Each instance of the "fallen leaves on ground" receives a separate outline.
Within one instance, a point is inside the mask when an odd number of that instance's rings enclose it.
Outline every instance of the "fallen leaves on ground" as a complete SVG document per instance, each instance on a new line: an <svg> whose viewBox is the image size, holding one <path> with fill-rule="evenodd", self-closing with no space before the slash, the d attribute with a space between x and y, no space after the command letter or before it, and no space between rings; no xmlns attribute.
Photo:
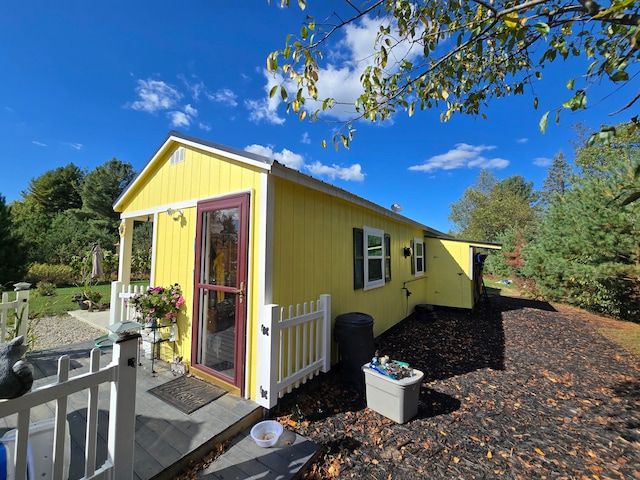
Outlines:
<svg viewBox="0 0 640 480"><path fill-rule="evenodd" d="M637 359L599 334L597 317L575 310L523 299L494 297L489 308L475 312L453 309L436 309L437 320L424 321L411 316L377 339L379 351L425 372L420 392L417 417L400 425L367 408L365 394L344 385L339 367L308 382L303 388L284 397L276 409L276 418L286 427L310 439L322 448L322 456L304 474L305 480L331 478L409 479L426 477L433 479L466 478L588 478L640 479L636 468L640 461L640 373Z"/></svg>

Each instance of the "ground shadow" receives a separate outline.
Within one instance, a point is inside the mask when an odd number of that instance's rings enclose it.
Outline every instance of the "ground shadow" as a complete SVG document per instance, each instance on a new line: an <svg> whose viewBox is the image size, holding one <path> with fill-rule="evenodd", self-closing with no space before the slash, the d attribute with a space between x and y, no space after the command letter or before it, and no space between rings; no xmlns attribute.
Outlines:
<svg viewBox="0 0 640 480"><path fill-rule="evenodd" d="M417 418L421 418L424 419L448 414L458 410L462 403L457 399L448 395L429 388L422 387L420 391L418 406L418 413Z"/></svg>
<svg viewBox="0 0 640 480"><path fill-rule="evenodd" d="M551 305L545 302L513 297L489 297L488 301L481 304L474 310L440 307L434 307L434 318L427 318L423 315L413 314L381 335L376 340L376 345L381 355L387 355L391 358L407 362L413 367L424 372L427 382L467 373L484 368L503 370L505 343L502 314L506 311L528 309L556 311Z"/></svg>
<svg viewBox="0 0 640 480"><path fill-rule="evenodd" d="M459 309L435 308L435 318L427 320L413 314L377 338L376 344L380 354L388 356L392 359L408 362L412 367L422 371L426 382L462 374L484 368L500 370L504 369L504 353L505 343L501 311L495 304L481 310L471 311Z"/></svg>
<svg viewBox="0 0 640 480"><path fill-rule="evenodd" d="M26 360L34 366L34 380L37 380L57 375L58 371L58 361L61 356L66 355L70 357L70 377L73 371L79 369L86 368L86 359L90 358L91 350L95 347L93 342L83 342L83 343L50 349L30 352L26 355ZM101 365L103 365L111 359L111 349L101 349ZM85 360L84 364L81 360Z"/></svg>

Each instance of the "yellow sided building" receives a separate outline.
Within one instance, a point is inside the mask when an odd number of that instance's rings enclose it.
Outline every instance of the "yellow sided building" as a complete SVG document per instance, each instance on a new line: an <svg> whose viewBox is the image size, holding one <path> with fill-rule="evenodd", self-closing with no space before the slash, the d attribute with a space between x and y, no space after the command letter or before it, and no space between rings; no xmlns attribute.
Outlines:
<svg viewBox="0 0 640 480"><path fill-rule="evenodd" d="M129 283L134 222L153 222L151 285L164 286L179 283L186 301L178 320L176 341L162 353L168 360L175 354L185 359L191 372L236 394L259 401L267 398L269 381L273 387L285 374L278 364L287 362L290 377L297 363L313 363L316 348L331 347L330 325L280 335L281 342L289 342L288 350L259 346L263 338L275 336L274 326L265 317L275 306L299 305L330 295L328 319L350 312L363 312L374 318L374 335L379 335L409 315L418 303L472 309L482 294L482 251L496 245L458 240L350 193L261 156L177 133L172 131L113 206L121 214L119 283ZM305 320L305 308L296 318ZM293 381L300 381L301 375L293 375ZM263 370L266 363L275 368ZM273 406L272 399L262 404Z"/></svg>

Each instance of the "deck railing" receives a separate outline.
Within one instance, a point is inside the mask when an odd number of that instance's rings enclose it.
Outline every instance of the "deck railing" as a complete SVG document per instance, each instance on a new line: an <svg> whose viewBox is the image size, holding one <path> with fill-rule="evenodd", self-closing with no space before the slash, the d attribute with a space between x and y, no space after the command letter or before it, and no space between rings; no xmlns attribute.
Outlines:
<svg viewBox="0 0 640 480"><path fill-rule="evenodd" d="M266 408L272 408L277 404L277 400L320 372L330 371L331 325L331 295L324 294L315 302L307 302L286 308L275 305L266 305L259 323L258 342L257 399L257 403Z"/></svg>
<svg viewBox="0 0 640 480"><path fill-rule="evenodd" d="M114 324L119 321L135 321L137 312L129 304L128 299L137 294L141 294L145 292L147 287L140 285L127 285L119 281L113 281L111 289L110 316L110 324Z"/></svg>
<svg viewBox="0 0 640 480"><path fill-rule="evenodd" d="M14 301L9 301L8 292L2 293L0 304L0 343L4 343L11 339L21 335L26 335L28 324L29 288L30 284L24 283L20 283L15 286L16 297ZM7 324L9 310L15 310L14 320L14 324L11 329Z"/></svg>
<svg viewBox="0 0 640 480"><path fill-rule="evenodd" d="M51 462L51 479L62 479L65 468L65 441L67 425L68 397L75 392L88 391L84 479L132 479L135 424L136 361L139 335L135 334L116 340L113 346L113 356L110 364L100 369L100 350L92 349L89 372L69 378L70 357L65 355L59 358L57 381L37 388L21 397L9 400L0 400L0 418L17 414L13 463L9 468L14 473L11 478L18 479L27 478L28 453L31 408L55 401L54 440L48 455ZM98 435L98 386L107 383L111 384L107 452L107 460L102 466L96 466L96 451Z"/></svg>

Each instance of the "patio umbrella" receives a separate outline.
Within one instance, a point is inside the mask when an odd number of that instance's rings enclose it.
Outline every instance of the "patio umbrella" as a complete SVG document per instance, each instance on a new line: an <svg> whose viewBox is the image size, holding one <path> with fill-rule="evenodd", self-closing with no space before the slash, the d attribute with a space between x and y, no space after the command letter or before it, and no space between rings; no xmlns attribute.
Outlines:
<svg viewBox="0 0 640 480"><path fill-rule="evenodd" d="M98 243L94 242L91 250L92 254L92 264L91 277L94 278L101 277L103 274L103 255L100 247Z"/></svg>

